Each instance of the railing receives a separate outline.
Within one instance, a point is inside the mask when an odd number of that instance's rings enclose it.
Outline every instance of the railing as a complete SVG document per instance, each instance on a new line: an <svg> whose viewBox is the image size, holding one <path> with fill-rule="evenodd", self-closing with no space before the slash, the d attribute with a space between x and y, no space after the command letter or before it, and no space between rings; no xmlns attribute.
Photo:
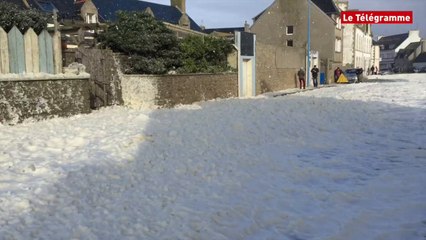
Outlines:
<svg viewBox="0 0 426 240"><path fill-rule="evenodd" d="M44 29L38 36L31 27L23 34L14 26L7 34L1 27L0 30L0 74L5 74L12 73L16 74L35 73L46 73L55 74L62 73L62 62L60 33L56 32L52 35Z"/></svg>

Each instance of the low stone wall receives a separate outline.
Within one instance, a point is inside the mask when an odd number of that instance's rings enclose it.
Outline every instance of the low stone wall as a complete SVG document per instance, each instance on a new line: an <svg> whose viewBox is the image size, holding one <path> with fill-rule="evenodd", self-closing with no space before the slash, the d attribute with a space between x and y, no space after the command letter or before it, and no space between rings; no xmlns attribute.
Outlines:
<svg viewBox="0 0 426 240"><path fill-rule="evenodd" d="M238 77L237 73L224 73L222 74L199 74L177 75L121 75L122 94L125 105L136 107L172 107L179 104L191 104L195 102L210 100L218 98L238 97Z"/></svg>
<svg viewBox="0 0 426 240"><path fill-rule="evenodd" d="M0 123L7 124L14 124L19 123L27 119L32 119L39 120L49 118L56 116L64 117L84 113L90 113L89 79L90 75L84 73L79 75L66 75L62 74L56 75L14 75L10 74L6 75L0 75Z"/></svg>

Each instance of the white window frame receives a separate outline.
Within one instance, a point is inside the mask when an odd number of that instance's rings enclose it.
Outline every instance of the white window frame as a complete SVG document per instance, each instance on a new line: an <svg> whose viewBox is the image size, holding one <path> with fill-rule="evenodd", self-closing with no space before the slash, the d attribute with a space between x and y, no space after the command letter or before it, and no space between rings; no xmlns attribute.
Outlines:
<svg viewBox="0 0 426 240"><path fill-rule="evenodd" d="M294 33L294 25L287 25L286 28L286 35L293 35ZM289 33L289 27L293 28L292 29L292 31L293 32Z"/></svg>
<svg viewBox="0 0 426 240"><path fill-rule="evenodd" d="M97 17L95 13L87 13L86 16L86 23L90 23L89 24L93 23L97 23Z"/></svg>

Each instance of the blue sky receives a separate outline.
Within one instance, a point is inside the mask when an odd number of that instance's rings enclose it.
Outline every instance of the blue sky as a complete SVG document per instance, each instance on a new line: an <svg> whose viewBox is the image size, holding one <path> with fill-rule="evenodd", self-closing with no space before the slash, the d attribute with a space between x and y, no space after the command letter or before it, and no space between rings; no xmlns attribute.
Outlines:
<svg viewBox="0 0 426 240"><path fill-rule="evenodd" d="M198 24L206 26L207 28L226 27L238 27L243 26L245 20L252 24L251 19L271 4L275 0L187 0L187 12ZM349 0L350 8L362 10L384 10L395 11L399 10L414 11L414 24L406 25L374 25L373 29L375 36L382 35L389 35L407 32L408 30L419 29L424 38L426 35L426 0ZM146 0L152 2L169 5L171 0Z"/></svg>

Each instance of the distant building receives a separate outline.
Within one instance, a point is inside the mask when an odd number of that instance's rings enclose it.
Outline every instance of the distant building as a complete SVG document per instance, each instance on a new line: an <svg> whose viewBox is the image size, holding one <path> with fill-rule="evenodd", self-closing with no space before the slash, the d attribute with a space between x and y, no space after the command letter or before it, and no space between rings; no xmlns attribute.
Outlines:
<svg viewBox="0 0 426 240"><path fill-rule="evenodd" d="M372 66L374 66L373 51L378 50L373 48L373 36L372 31L371 24L344 24L343 26L343 66L347 68L359 68L368 69ZM348 11L349 6L349 2L346 0L336 0L338 7L343 11ZM349 10L352 11L358 11L356 10Z"/></svg>
<svg viewBox="0 0 426 240"><path fill-rule="evenodd" d="M417 57L413 63L413 67L416 69L424 71L426 71L426 49L425 42L423 42L423 52L418 56Z"/></svg>
<svg viewBox="0 0 426 240"><path fill-rule="evenodd" d="M134 0L1 0L11 2L16 4L22 8L33 8L45 12L51 13L55 10L58 10L59 22L64 26L76 26L80 27L84 24L94 24L114 22L116 19L116 12L120 10L123 11L138 11L145 12L151 15L161 22L165 23L167 27L177 33L178 37L182 37L189 34L204 35L201 28L186 12L186 0L171 0L169 5L163 5L144 1Z"/></svg>
<svg viewBox="0 0 426 240"><path fill-rule="evenodd" d="M380 59L381 61L380 52L380 45L379 47L373 39L373 44L371 48L371 63L370 70L372 66L379 71L380 71Z"/></svg>
<svg viewBox="0 0 426 240"><path fill-rule="evenodd" d="M395 66L395 58L400 50L406 48L409 44L421 41L419 30L414 30L407 33L389 36L383 37L378 37L377 45L380 46L381 58L380 67L382 71L389 70L394 70Z"/></svg>
<svg viewBox="0 0 426 240"><path fill-rule="evenodd" d="M394 67L395 71L402 72L413 72L415 68L419 69L425 66L423 65L425 64L421 64L423 56L422 56L426 51L426 40L422 40L422 41L410 43L408 46L403 49L400 49L395 58L395 63Z"/></svg>
<svg viewBox="0 0 426 240"><path fill-rule="evenodd" d="M97 7L102 21L109 22L113 22L117 19L115 13L120 10L123 11L142 11L148 13L158 20L162 22L170 29L177 33L177 37L183 37L187 35L204 35L203 30L187 13L186 8L186 0L171 0L169 5L164 5L145 1L133 0L92 0Z"/></svg>
<svg viewBox="0 0 426 240"><path fill-rule="evenodd" d="M280 0L275 0L271 5L254 18L254 22L250 29L251 32L256 34L257 38L256 50L257 54L256 63L257 93L281 90L288 88L293 88L297 86L296 74L298 69L302 67L306 69L307 64L308 22L308 1ZM331 82L333 78L333 69L337 66L341 65L342 52L341 41L342 35L338 28L338 20L340 12L332 0L312 0L311 13L311 50L314 55L311 67L315 64L320 68L321 75L327 83Z"/></svg>

